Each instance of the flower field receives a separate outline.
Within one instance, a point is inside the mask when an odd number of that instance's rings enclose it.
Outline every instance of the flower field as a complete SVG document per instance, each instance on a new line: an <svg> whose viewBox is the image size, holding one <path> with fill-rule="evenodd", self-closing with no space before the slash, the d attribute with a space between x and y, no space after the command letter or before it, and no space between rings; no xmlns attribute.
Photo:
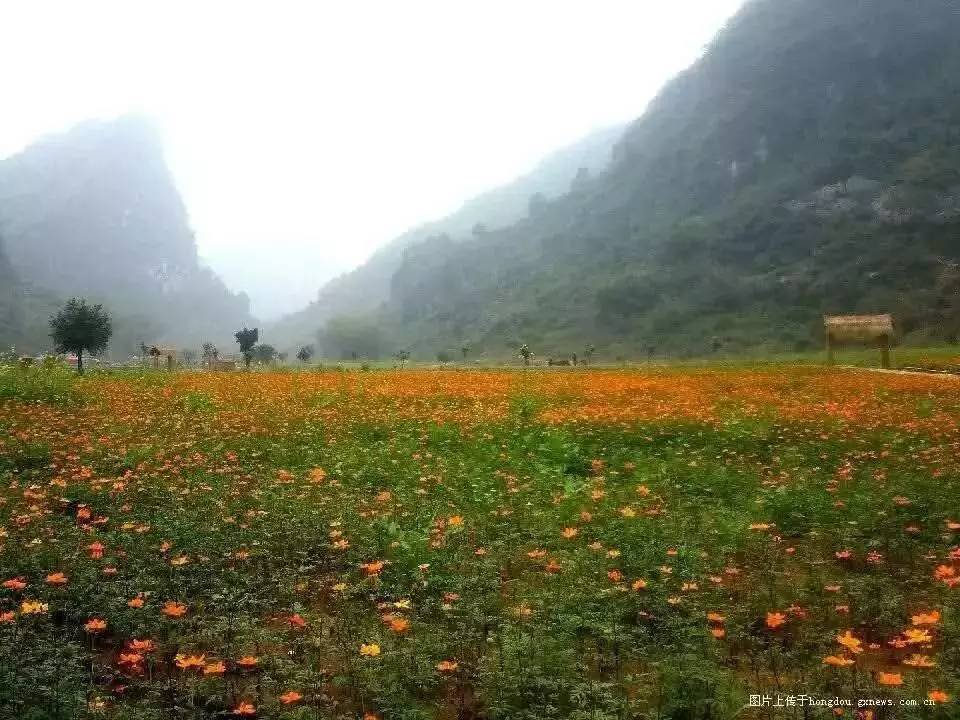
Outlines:
<svg viewBox="0 0 960 720"><path fill-rule="evenodd" d="M772 368L555 371L451 370L101 374L72 382L68 392L44 396L35 376L22 381L31 393L0 395L0 718L487 718L496 719L957 718L960 676L960 378L776 366ZM853 700L853 707L795 703L801 697Z"/></svg>

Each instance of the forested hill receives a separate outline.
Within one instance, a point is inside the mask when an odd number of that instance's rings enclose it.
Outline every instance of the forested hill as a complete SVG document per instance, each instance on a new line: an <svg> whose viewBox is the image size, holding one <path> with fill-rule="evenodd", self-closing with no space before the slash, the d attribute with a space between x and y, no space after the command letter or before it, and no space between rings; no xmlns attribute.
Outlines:
<svg viewBox="0 0 960 720"><path fill-rule="evenodd" d="M446 236L454 242L483 237L490 231L511 225L528 213L531 203L535 206L547 199L558 197L570 191L571 187L604 170L609 163L612 147L622 134L624 127L617 126L594 132L575 143L551 154L529 172L507 184L469 200L456 212L439 220L429 222L405 232L376 251L368 261L356 269L330 281L319 291L317 300L301 311L288 315L267 329L271 341L283 346L316 342L318 329L334 316L374 314L390 295L391 278L400 265L406 249L433 237Z"/></svg>
<svg viewBox="0 0 960 720"><path fill-rule="evenodd" d="M960 15L957 2L944 0L752 0L720 32L699 61L668 84L617 144L610 169L561 197L532 207L528 218L462 243L439 238L409 248L391 280L390 300L377 319L387 346L406 347L424 359L468 344L475 354L501 358L522 342L541 355L577 352L592 343L610 357L646 352L699 353L715 348L799 349L818 343L822 313L892 311L907 342L930 336L955 339L960 308L956 267L960 246Z"/></svg>
<svg viewBox="0 0 960 720"><path fill-rule="evenodd" d="M17 155L0 162L0 231L9 261L21 284L19 292L5 293L0 308L8 316L19 315L27 324L28 350L44 350L46 317L35 318L29 309L23 310L24 286L31 298L38 293L63 299L77 294L103 303L114 318L116 332L110 348L114 355L125 356L142 342L187 345L209 340L229 342L232 330L250 321L247 297L231 293L214 273L198 264L196 247L185 210L163 156L160 140L152 126L142 118L131 116L107 122L87 122L66 133L41 140ZM0 341L26 340L9 332Z"/></svg>

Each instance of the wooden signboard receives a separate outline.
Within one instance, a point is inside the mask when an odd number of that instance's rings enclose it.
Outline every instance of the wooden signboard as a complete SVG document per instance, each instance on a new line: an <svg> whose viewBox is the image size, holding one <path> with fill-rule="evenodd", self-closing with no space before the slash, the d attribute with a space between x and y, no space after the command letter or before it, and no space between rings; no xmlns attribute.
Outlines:
<svg viewBox="0 0 960 720"><path fill-rule="evenodd" d="M878 315L856 315L824 316L826 347L829 365L834 363L833 351L836 344L849 342L876 343L880 349L881 357L881 367L890 368L889 348L891 339L894 333L893 318L889 313Z"/></svg>

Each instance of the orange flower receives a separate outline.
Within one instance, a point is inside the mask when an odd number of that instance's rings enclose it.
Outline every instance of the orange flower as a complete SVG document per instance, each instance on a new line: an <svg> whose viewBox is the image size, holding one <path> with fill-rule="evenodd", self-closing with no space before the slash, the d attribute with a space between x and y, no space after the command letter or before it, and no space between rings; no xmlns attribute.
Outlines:
<svg viewBox="0 0 960 720"><path fill-rule="evenodd" d="M27 584L21 576L16 578L8 579L1 584L3 588L16 591L20 591L26 588Z"/></svg>
<svg viewBox="0 0 960 720"><path fill-rule="evenodd" d="M937 703L944 703L949 701L950 697L947 693L939 689L935 689L928 692L927 697L931 700Z"/></svg>
<svg viewBox="0 0 960 720"><path fill-rule="evenodd" d="M631 586L634 591L639 591L645 589L647 586L647 582L642 579L634 580Z"/></svg>
<svg viewBox="0 0 960 720"><path fill-rule="evenodd" d="M95 634L101 632L106 629L107 625L105 620L98 618L91 618L84 626L85 630L91 634Z"/></svg>
<svg viewBox="0 0 960 720"><path fill-rule="evenodd" d="M903 685L903 679L901 674L897 673L878 672L877 681L880 685L895 686Z"/></svg>
<svg viewBox="0 0 960 720"><path fill-rule="evenodd" d="M62 572L56 572L47 575L46 579L46 583L54 586L67 584L69 580Z"/></svg>
<svg viewBox="0 0 960 720"><path fill-rule="evenodd" d="M131 608L137 609L143 607L145 603L144 598L138 596L128 600L127 605Z"/></svg>
<svg viewBox="0 0 960 720"><path fill-rule="evenodd" d="M610 580L615 583L618 583L622 581L623 577L622 573L618 570L615 569L608 571L607 575Z"/></svg>
<svg viewBox="0 0 960 720"><path fill-rule="evenodd" d="M372 658L381 655L381 647L377 644L361 644L360 646L359 653L363 656Z"/></svg>
<svg viewBox="0 0 960 720"><path fill-rule="evenodd" d="M0 613L0 624L12 623L15 619L15 613L12 611L5 611Z"/></svg>
<svg viewBox="0 0 960 720"><path fill-rule="evenodd" d="M305 627L307 623L305 619L301 617L297 612L288 618L288 621L291 626L298 629Z"/></svg>
<svg viewBox="0 0 960 720"><path fill-rule="evenodd" d="M47 603L43 603L36 601L25 601L21 603L21 613L25 615L42 614L46 613L49 609L49 605Z"/></svg>
<svg viewBox="0 0 960 720"><path fill-rule="evenodd" d="M186 670L189 669L199 669L203 667L205 663L205 655L189 655L178 653L175 657L175 663L178 668Z"/></svg>
<svg viewBox="0 0 960 720"><path fill-rule="evenodd" d="M291 690L278 697L283 704L288 705L295 703L299 701L303 698L302 694L296 691Z"/></svg>
<svg viewBox="0 0 960 720"><path fill-rule="evenodd" d="M924 644L932 641L932 635L925 629L908 628L903 634L904 635L906 644Z"/></svg>
<svg viewBox="0 0 960 720"><path fill-rule="evenodd" d="M912 624L917 626L924 625L932 625L937 624L940 620L941 616L940 611L934 610L927 613L922 613L912 616Z"/></svg>
<svg viewBox="0 0 960 720"><path fill-rule="evenodd" d="M215 662L206 664L203 668L203 675L217 675L225 673L227 669L225 664L221 661L215 661Z"/></svg>
<svg viewBox="0 0 960 720"><path fill-rule="evenodd" d="M716 612L710 612L706 615L709 622L720 623L724 623L726 617Z"/></svg>
<svg viewBox="0 0 960 720"><path fill-rule="evenodd" d="M154 648L153 640L148 639L142 640L134 639L130 643L131 649L142 652L151 652Z"/></svg>
<svg viewBox="0 0 960 720"><path fill-rule="evenodd" d="M242 668L247 669L251 669L257 666L259 662L258 658L254 656L247 655L242 657L235 663Z"/></svg>
<svg viewBox="0 0 960 720"><path fill-rule="evenodd" d="M836 641L854 654L861 653L863 649L862 646L862 641L855 637L849 629L845 633L836 637Z"/></svg>
<svg viewBox="0 0 960 720"><path fill-rule="evenodd" d="M141 664L145 658L142 654L134 652L130 653L125 653L121 652L119 655L119 663L122 665L128 665L135 666Z"/></svg>
<svg viewBox="0 0 960 720"><path fill-rule="evenodd" d="M390 621L390 627L394 632L401 633L405 632L409 629L410 625L409 621L403 618L392 618Z"/></svg>
<svg viewBox="0 0 960 720"><path fill-rule="evenodd" d="M786 620L786 615L779 612L768 612L766 615L766 626L771 629L776 629L785 624Z"/></svg>
<svg viewBox="0 0 960 720"><path fill-rule="evenodd" d="M96 541L87 546L87 548L89 555L92 559L101 559L104 554L105 546L98 541Z"/></svg>
<svg viewBox="0 0 960 720"><path fill-rule="evenodd" d="M824 664L840 667L848 666L854 664L855 660L838 656L831 655L824 658Z"/></svg>
<svg viewBox="0 0 960 720"><path fill-rule="evenodd" d="M726 634L726 630L722 627L715 627L710 627L710 631L713 637L719 639L723 638Z"/></svg>
<svg viewBox="0 0 960 720"><path fill-rule="evenodd" d="M918 654L914 654L903 660L903 664L914 667L921 668L930 668L935 667L936 663L928 656Z"/></svg>
<svg viewBox="0 0 960 720"><path fill-rule="evenodd" d="M187 607L185 604L173 601L166 601L161 609L161 613L170 618L179 618L184 616L187 611Z"/></svg>
<svg viewBox="0 0 960 720"><path fill-rule="evenodd" d="M439 662L436 667L438 671L443 672L454 672L459 668L459 663L455 661L448 660L444 660Z"/></svg>
<svg viewBox="0 0 960 720"><path fill-rule="evenodd" d="M956 572L955 568L949 565L939 565L936 569L934 574L935 578L943 580L955 576Z"/></svg>
<svg viewBox="0 0 960 720"><path fill-rule="evenodd" d="M459 515L455 515L448 518L448 524L453 527L460 526L463 524L463 517Z"/></svg>
<svg viewBox="0 0 960 720"><path fill-rule="evenodd" d="M375 561L373 562L365 563L360 566L365 572L366 574L371 576L379 574L382 570L385 564L384 561Z"/></svg>
<svg viewBox="0 0 960 720"><path fill-rule="evenodd" d="M579 532L578 528L570 527L566 527L561 533L563 537L567 539L571 539L577 536Z"/></svg>
<svg viewBox="0 0 960 720"><path fill-rule="evenodd" d="M241 701L233 710L233 714L240 716L252 716L256 714L256 709L254 705L247 701Z"/></svg>

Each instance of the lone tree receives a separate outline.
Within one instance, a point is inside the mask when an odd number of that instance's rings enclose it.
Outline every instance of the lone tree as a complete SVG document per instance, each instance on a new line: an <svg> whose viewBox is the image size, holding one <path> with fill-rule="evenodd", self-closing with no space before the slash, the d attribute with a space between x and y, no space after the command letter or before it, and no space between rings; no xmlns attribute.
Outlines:
<svg viewBox="0 0 960 720"><path fill-rule="evenodd" d="M529 366L531 358L533 357L534 353L529 349L528 345L524 343L519 349L519 357L523 359L525 366Z"/></svg>
<svg viewBox="0 0 960 720"><path fill-rule="evenodd" d="M74 352L77 356L77 365L78 373L83 374L82 358L84 350L94 355L105 349L112 334L112 324L109 316L100 304L89 306L84 299L72 298L58 313L50 318L51 335L57 352Z"/></svg>
<svg viewBox="0 0 960 720"><path fill-rule="evenodd" d="M258 362L266 364L272 363L277 354L276 348L269 344L259 344L253 348L252 353Z"/></svg>
<svg viewBox="0 0 960 720"><path fill-rule="evenodd" d="M296 355L297 359L305 364L309 362L313 356L315 351L314 346L310 344L300 347Z"/></svg>
<svg viewBox="0 0 960 720"><path fill-rule="evenodd" d="M253 349L259 338L258 328L250 329L245 328L235 333L235 338L240 347L240 350L243 355L246 368L248 371L253 357Z"/></svg>
<svg viewBox="0 0 960 720"><path fill-rule="evenodd" d="M463 361L466 362L470 349L468 345L464 345L460 348L462 355Z"/></svg>
<svg viewBox="0 0 960 720"><path fill-rule="evenodd" d="M394 357L400 364L402 370L405 364L409 360L410 356L410 352L406 350L402 350L395 353Z"/></svg>
<svg viewBox="0 0 960 720"><path fill-rule="evenodd" d="M587 344L584 349L583 356L584 364L587 365L591 362L596 349L593 344Z"/></svg>
<svg viewBox="0 0 960 720"><path fill-rule="evenodd" d="M211 366L214 361L216 361L219 355L219 351L213 343L209 342L205 342L202 346L202 356L208 367Z"/></svg>

